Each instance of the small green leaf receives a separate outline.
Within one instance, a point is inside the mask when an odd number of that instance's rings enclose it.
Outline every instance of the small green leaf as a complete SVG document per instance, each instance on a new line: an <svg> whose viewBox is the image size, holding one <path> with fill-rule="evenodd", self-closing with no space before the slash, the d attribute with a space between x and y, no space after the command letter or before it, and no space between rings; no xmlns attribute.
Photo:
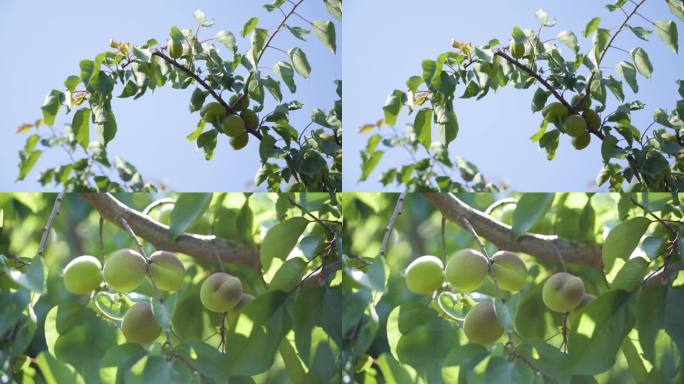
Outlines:
<svg viewBox="0 0 684 384"><path fill-rule="evenodd" d="M418 111L415 118L414 127L418 141L429 151L432 141L431 136L431 126L432 116L433 110L429 108L425 108Z"/></svg>
<svg viewBox="0 0 684 384"><path fill-rule="evenodd" d="M616 72L626 81L634 93L638 93L638 86L636 78L636 69L630 62L622 61L617 64L616 68Z"/></svg>
<svg viewBox="0 0 684 384"><path fill-rule="evenodd" d="M645 78L650 78L653 71L653 67L647 54L642 48L635 48L630 51L630 54L634 62L636 68Z"/></svg>
<svg viewBox="0 0 684 384"><path fill-rule="evenodd" d="M75 112L72 124L72 129L76 140L86 152L88 151L89 141L90 143L89 134L89 127L91 110L88 108L82 108Z"/></svg>
<svg viewBox="0 0 684 384"><path fill-rule="evenodd" d="M618 258L627 260L639 243L641 238L650 224L650 220L644 217L634 217L619 224L610 231L605 241L602 252L602 257L604 265L607 271L611 269L615 260Z"/></svg>
<svg viewBox="0 0 684 384"><path fill-rule="evenodd" d="M243 29L241 33L242 37L246 37L248 35L253 31L256 29L259 19L256 17L252 17L245 23Z"/></svg>
<svg viewBox="0 0 684 384"><path fill-rule="evenodd" d="M513 213L512 224L512 234L514 239L516 239L521 235L529 231L547 211L553 201L555 195L552 193L527 193L520 198Z"/></svg>
<svg viewBox="0 0 684 384"><path fill-rule="evenodd" d="M43 121L46 125L50 126L54 125L55 118L61 106L65 100L65 95L61 92L57 90L52 90L46 97L42 106Z"/></svg>
<svg viewBox="0 0 684 384"><path fill-rule="evenodd" d="M277 224L268 230L261 246L260 253L260 258L263 269L267 269L270 265L273 259L285 260L296 244L309 223L308 219L301 217L294 217Z"/></svg>
<svg viewBox="0 0 684 384"><path fill-rule="evenodd" d="M237 46L235 37L231 32L222 30L217 33L214 38L229 49L234 52L235 52Z"/></svg>
<svg viewBox="0 0 684 384"><path fill-rule="evenodd" d="M677 25L673 21L669 20L659 20L654 22L655 29L656 35L672 49L675 54L678 53L678 36Z"/></svg>
<svg viewBox="0 0 684 384"><path fill-rule="evenodd" d="M562 31L557 35L557 39L562 43L572 50L573 52L577 52L578 48L578 43L576 35L573 32L569 31Z"/></svg>
<svg viewBox="0 0 684 384"><path fill-rule="evenodd" d="M331 21L325 20L314 20L312 24L313 32L318 38L332 53L336 53L336 36L335 25Z"/></svg>
<svg viewBox="0 0 684 384"><path fill-rule="evenodd" d="M212 197L212 193L184 193L179 196L175 203L170 215L170 231L174 238L183 233L201 216L203 215L209 205Z"/></svg>
<svg viewBox="0 0 684 384"><path fill-rule="evenodd" d="M385 120L385 123L393 127L396 123L397 117L402 107L407 101L407 97L405 93L399 90L395 89L388 97L383 108Z"/></svg>
<svg viewBox="0 0 684 384"><path fill-rule="evenodd" d="M274 66L274 71L283 81L289 89L291 93L296 93L296 85L294 79L294 70L292 66L288 63L282 61L278 61Z"/></svg>
<svg viewBox="0 0 684 384"><path fill-rule="evenodd" d="M288 51L288 55L296 72L305 78L308 78L310 73L311 69L310 65L304 52L299 48L295 47Z"/></svg>
<svg viewBox="0 0 684 384"><path fill-rule="evenodd" d="M589 21L585 27L583 34L585 38L589 37L593 32L597 30L600 24L601 18L597 17L595 17Z"/></svg>

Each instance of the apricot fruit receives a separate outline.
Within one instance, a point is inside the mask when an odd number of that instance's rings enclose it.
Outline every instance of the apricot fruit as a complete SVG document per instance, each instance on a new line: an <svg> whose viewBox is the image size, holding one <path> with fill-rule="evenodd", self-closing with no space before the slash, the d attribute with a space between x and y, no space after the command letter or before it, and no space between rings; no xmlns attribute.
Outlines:
<svg viewBox="0 0 684 384"><path fill-rule="evenodd" d="M470 292L475 290L481 286L486 279L488 271L488 261L486 257L478 251L471 249L464 249L455 253L448 259L445 272L446 279L454 289L460 292Z"/></svg>
<svg viewBox="0 0 684 384"><path fill-rule="evenodd" d="M576 137L573 137L571 141L575 149L580 150L586 148L589 144L591 140L590 134L587 132Z"/></svg>
<svg viewBox="0 0 684 384"><path fill-rule="evenodd" d="M172 292L176 291L181 287L185 273L185 267L179 258L173 253L165 251L155 251L150 257L150 263L151 275L157 287L164 290Z"/></svg>
<svg viewBox="0 0 684 384"><path fill-rule="evenodd" d="M585 121L581 116L576 115L568 116L564 123L564 127L567 134L573 137L577 137L587 132L587 125Z"/></svg>
<svg viewBox="0 0 684 384"><path fill-rule="evenodd" d="M599 116L598 113L593 110L589 109L586 110L582 112L582 116L584 119L589 130L593 131L597 131L600 129L601 125L601 121Z"/></svg>
<svg viewBox="0 0 684 384"><path fill-rule="evenodd" d="M215 312L222 313L234 308L241 300L243 290L241 282L238 278L223 272L219 272L211 275L202 283L200 290L200 299L203 305L209 310Z"/></svg>
<svg viewBox="0 0 684 384"><path fill-rule="evenodd" d="M244 121L246 127L252 130L256 130L258 128L259 124L258 116L251 110L247 109L243 111L242 111L240 115Z"/></svg>
<svg viewBox="0 0 684 384"><path fill-rule="evenodd" d="M245 131L239 135L230 139L230 144L233 149L238 150L244 148L247 144L249 140L249 134Z"/></svg>
<svg viewBox="0 0 684 384"><path fill-rule="evenodd" d="M83 255L75 258L68 263L63 270L63 276L65 288L70 292L76 294L87 294L99 287L103 279L101 263L97 258L87 255Z"/></svg>
<svg viewBox="0 0 684 384"><path fill-rule="evenodd" d="M483 345L488 345L493 343L499 339L503 334L504 330L497 318L494 306L492 302L479 302L472 308L468 312L465 317L463 329L469 341Z"/></svg>
<svg viewBox="0 0 684 384"><path fill-rule="evenodd" d="M552 275L544 284L542 291L542 298L545 305L552 311L564 313L568 312L576 308L583 300L585 292L583 281L578 277L566 272L560 272Z"/></svg>
<svg viewBox="0 0 684 384"><path fill-rule="evenodd" d="M105 262L103 274L105 280L110 287L115 290L121 292L129 292L137 288L142 282L146 274L146 261L142 255L135 251L130 249L122 249L109 256Z"/></svg>
<svg viewBox="0 0 684 384"><path fill-rule="evenodd" d="M236 137L240 135L245 132L245 122L240 116L236 115L229 115L224 117L222 121L221 127L221 131L227 135L231 137Z"/></svg>
<svg viewBox="0 0 684 384"><path fill-rule="evenodd" d="M583 111L589 109L591 106L591 98L586 95L582 95L578 94L573 96L571 100L571 104L575 110L579 111Z"/></svg>
<svg viewBox="0 0 684 384"><path fill-rule="evenodd" d="M226 110L223 105L217 102L210 102L201 109L200 114L203 119L213 124L219 124L222 120L226 114Z"/></svg>
<svg viewBox="0 0 684 384"><path fill-rule="evenodd" d="M153 313L151 304L148 302L138 302L128 309L123 318L121 329L127 341L144 345L154 342L161 334L161 329L156 321Z"/></svg>
<svg viewBox="0 0 684 384"><path fill-rule="evenodd" d="M407 287L411 292L418 294L429 294L440 288L444 281L444 267L442 261L435 256L429 255L425 255L417 258L408 265L405 271L405 276Z"/></svg>
<svg viewBox="0 0 684 384"><path fill-rule="evenodd" d="M568 115L568 110L562 103L558 102L552 102L543 109L542 113L545 119L550 122L554 123L564 120Z"/></svg>
<svg viewBox="0 0 684 384"><path fill-rule="evenodd" d="M525 264L521 258L516 253L508 251L497 251L492 257L493 268L496 279L501 289L512 292L520 290L526 281L527 273L527 269Z"/></svg>

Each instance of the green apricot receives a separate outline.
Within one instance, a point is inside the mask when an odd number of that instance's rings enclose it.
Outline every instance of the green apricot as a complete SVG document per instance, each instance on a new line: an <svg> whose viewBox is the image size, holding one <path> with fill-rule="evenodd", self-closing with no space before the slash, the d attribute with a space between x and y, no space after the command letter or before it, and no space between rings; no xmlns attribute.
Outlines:
<svg viewBox="0 0 684 384"><path fill-rule="evenodd" d="M565 272L559 272L551 276L545 283L542 289L542 298L545 305L551 310L557 312L565 313L574 309L582 302L585 292L583 281L580 278Z"/></svg>
<svg viewBox="0 0 684 384"><path fill-rule="evenodd" d="M213 124L219 124L223 118L226 114L226 110L223 105L217 102L210 102L201 109L200 114L203 119Z"/></svg>
<svg viewBox="0 0 684 384"><path fill-rule="evenodd" d="M88 255L79 256L70 261L65 267L63 271L63 276L65 287L69 292L76 294L87 294L99 287L103 278L101 269L102 269L100 261L96 258Z"/></svg>
<svg viewBox="0 0 684 384"><path fill-rule="evenodd" d="M127 341L144 345L154 342L161 334L161 329L156 321L153 313L151 304L148 302L138 302L128 309L123 318L121 329Z"/></svg>
<svg viewBox="0 0 684 384"><path fill-rule="evenodd" d="M445 274L447 280L456 291L463 292L470 292L475 290L481 286L486 279L488 271L488 261L486 257L478 251L471 249L465 249L457 252L452 255L447 262Z"/></svg>
<svg viewBox="0 0 684 384"><path fill-rule="evenodd" d="M593 131L597 131L599 130L601 125L601 121L599 116L598 113L593 110L589 109L586 110L582 112L582 116L584 119L589 130Z"/></svg>
<svg viewBox="0 0 684 384"><path fill-rule="evenodd" d="M429 294L440 288L444 281L444 267L442 261L435 256L429 255L425 255L417 258L408 265L405 271L405 276L407 287L411 292L418 294Z"/></svg>
<svg viewBox="0 0 684 384"><path fill-rule="evenodd" d="M183 53L183 47L182 42L170 39L168 42L167 47L170 58L177 59L181 57Z"/></svg>
<svg viewBox="0 0 684 384"><path fill-rule="evenodd" d="M511 53L511 54L514 58L519 59L523 57L525 53L525 44L512 39L509 44L509 49Z"/></svg>
<svg viewBox="0 0 684 384"><path fill-rule="evenodd" d="M104 278L108 285L113 289L120 292L129 292L137 288L142 282L146 274L146 261L143 256L137 252L130 249L122 249L109 256L105 262L104 271Z"/></svg>
<svg viewBox="0 0 684 384"><path fill-rule="evenodd" d="M240 302L242 295L242 285L239 279L227 273L219 272L211 275L202 283L200 291L200 299L203 305L209 310L215 312L222 313L234 308Z"/></svg>
<svg viewBox="0 0 684 384"><path fill-rule="evenodd" d="M499 287L504 290L513 292L520 290L526 281L527 273L527 269L522 259L515 253L508 251L498 251L492 256L493 268Z"/></svg>
<svg viewBox="0 0 684 384"><path fill-rule="evenodd" d="M555 123L564 119L568 116L568 110L562 103L558 102L552 102L545 107L542 112L543 116L547 121Z"/></svg>
<svg viewBox="0 0 684 384"><path fill-rule="evenodd" d="M585 121L581 116L576 115L568 116L564 123L564 127L567 134L573 137L577 137L582 135L587 132L587 125Z"/></svg>
<svg viewBox="0 0 684 384"><path fill-rule="evenodd" d="M579 136L575 137L572 138L572 144L577 150L581 150L587 147L589 144L591 140L590 134L586 131L585 133Z"/></svg>
<svg viewBox="0 0 684 384"><path fill-rule="evenodd" d="M182 285L185 273L185 269L183 264L177 256L173 253L165 251L155 251L150 257L151 276L158 288L161 289L172 292L177 291Z"/></svg>
<svg viewBox="0 0 684 384"><path fill-rule="evenodd" d="M259 122L258 117L254 111L247 109L246 110L242 111L240 115L244 121L247 128L252 130L256 130L258 128Z"/></svg>
<svg viewBox="0 0 684 384"><path fill-rule="evenodd" d="M235 94L229 99L229 103L231 107L239 111L243 111L247 109L249 105L249 99L247 95L242 96L241 98L242 95Z"/></svg>
<svg viewBox="0 0 684 384"><path fill-rule="evenodd" d="M227 116L223 118L221 126L221 131L227 135L231 137L236 137L240 135L245 132L245 122L240 116L232 114Z"/></svg>
<svg viewBox="0 0 684 384"><path fill-rule="evenodd" d="M591 105L591 99L586 95L582 95L578 94L573 96L571 100L571 104L575 110L582 111L589 109Z"/></svg>
<svg viewBox="0 0 684 384"><path fill-rule="evenodd" d="M239 150L243 148L247 145L247 144L249 140L249 134L245 131L243 131L243 133L237 136L230 139L230 144L234 150Z"/></svg>
<svg viewBox="0 0 684 384"><path fill-rule="evenodd" d="M504 330L497 318L494 306L492 302L478 302L466 315L464 322L464 331L469 341L483 345L488 345L493 343L499 339L503 334Z"/></svg>

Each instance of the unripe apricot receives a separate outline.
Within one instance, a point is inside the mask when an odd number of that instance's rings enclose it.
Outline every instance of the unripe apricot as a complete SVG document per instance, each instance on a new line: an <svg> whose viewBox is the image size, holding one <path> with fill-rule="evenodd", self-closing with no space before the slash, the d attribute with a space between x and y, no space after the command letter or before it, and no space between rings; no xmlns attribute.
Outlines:
<svg viewBox="0 0 684 384"><path fill-rule="evenodd" d="M405 271L405 276L407 287L411 292L418 294L429 294L440 288L444 281L443 262L438 258L431 255L425 255L417 258L408 265Z"/></svg>
<svg viewBox="0 0 684 384"><path fill-rule="evenodd" d="M219 272L211 275L203 282L200 291L200 299L204 306L209 310L215 312L222 313L234 308L240 302L242 295L242 285L239 279L227 273Z"/></svg>
<svg viewBox="0 0 684 384"><path fill-rule="evenodd" d="M585 293L582 298L581 302L579 304L576 309L578 309L582 308L591 302L595 299L596 299L596 296L590 293Z"/></svg>
<svg viewBox="0 0 684 384"><path fill-rule="evenodd" d="M587 124L581 116L576 115L568 116L564 123L564 127L567 134L573 137L577 137L582 135L587 132Z"/></svg>
<svg viewBox="0 0 684 384"><path fill-rule="evenodd" d="M249 135L246 131L242 131L244 132L235 137L231 137L230 141L230 145L231 145L233 149L238 150L244 148L247 144L249 140Z"/></svg>
<svg viewBox="0 0 684 384"><path fill-rule="evenodd" d="M235 137L245 132L245 122L240 116L236 115L229 115L224 117L222 121L221 127L221 131L227 135L231 137Z"/></svg>
<svg viewBox="0 0 684 384"><path fill-rule="evenodd" d="M494 306L492 302L478 302L466 315L464 322L464 331L469 341L483 345L488 345L493 343L503 335L504 330L497 318Z"/></svg>
<svg viewBox="0 0 684 384"><path fill-rule="evenodd" d="M148 302L138 302L128 309L123 318L122 325L122 331L127 341L144 345L150 344L160 336L161 330L154 317L151 304Z"/></svg>
<svg viewBox="0 0 684 384"><path fill-rule="evenodd" d="M258 117L254 111L247 109L243 111L242 111L240 115L244 121L246 127L252 130L256 130L258 128L259 122Z"/></svg>
<svg viewBox="0 0 684 384"><path fill-rule="evenodd" d="M551 276L545 283L542 289L542 298L544 303L550 310L563 313L568 312L576 308L583 299L585 293L583 281L580 278L565 272L559 272Z"/></svg>
<svg viewBox="0 0 684 384"><path fill-rule="evenodd" d="M163 251L155 251L150 257L151 276L158 288L168 291L173 292L178 290L182 284L185 272L184 266L178 257L174 253Z"/></svg>
<svg viewBox="0 0 684 384"><path fill-rule="evenodd" d="M511 53L511 54L514 58L519 59L523 57L525 53L525 47L524 43L518 42L517 41L512 39L509 44L509 49Z"/></svg>
<svg viewBox="0 0 684 384"><path fill-rule="evenodd" d="M522 259L515 253L507 251L498 251L492 256L493 268L498 285L501 289L512 292L520 290L526 281L527 273L527 269Z"/></svg>
<svg viewBox="0 0 684 384"><path fill-rule="evenodd" d="M447 262L445 273L447 280L456 291L463 292L470 292L480 287L486 279L488 271L488 261L486 257L478 251L471 249L463 249L453 254Z"/></svg>
<svg viewBox="0 0 684 384"><path fill-rule="evenodd" d="M239 301L235 306L233 309L234 311L238 311L250 303L255 299L255 297L249 294L243 293Z"/></svg>
<svg viewBox="0 0 684 384"><path fill-rule="evenodd" d="M558 102L552 102L543 109L542 113L544 117L547 121L555 123L564 119L568 116L568 111L566 107L562 103Z"/></svg>
<svg viewBox="0 0 684 384"><path fill-rule="evenodd" d="M591 105L591 98L586 95L582 95L578 94L573 96L571 100L571 104L575 110L582 111L589 109Z"/></svg>
<svg viewBox="0 0 684 384"><path fill-rule="evenodd" d="M601 125L601 121L599 115L594 110L588 109L582 112L582 116L584 119L588 128L593 131L597 131L599 130Z"/></svg>
<svg viewBox="0 0 684 384"><path fill-rule="evenodd" d="M573 137L571 141L573 146L578 150L581 150L587 147L591 141L591 137L589 133L585 131L585 133L580 135L576 137Z"/></svg>
<svg viewBox="0 0 684 384"><path fill-rule="evenodd" d="M65 287L69 292L76 294L86 294L98 288L102 281L101 263L97 258L87 255L74 258L66 265L63 272L63 276Z"/></svg>
<svg viewBox="0 0 684 384"><path fill-rule="evenodd" d="M201 109L200 114L203 119L213 124L219 124L222 120L226 114L226 110L223 105L217 102L210 102Z"/></svg>
<svg viewBox="0 0 684 384"><path fill-rule="evenodd" d="M146 273L146 261L143 256L137 252L130 249L123 249L113 253L105 262L104 271L104 278L108 285L113 289L120 292L129 292L137 288L142 282Z"/></svg>

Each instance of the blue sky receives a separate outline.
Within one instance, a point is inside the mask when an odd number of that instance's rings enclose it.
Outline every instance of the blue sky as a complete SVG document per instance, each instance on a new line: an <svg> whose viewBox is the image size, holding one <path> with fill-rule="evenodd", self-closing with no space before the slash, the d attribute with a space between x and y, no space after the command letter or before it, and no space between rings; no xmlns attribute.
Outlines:
<svg viewBox="0 0 684 384"><path fill-rule="evenodd" d="M382 117L382 107L388 94L395 88L404 90L406 78L421 73L421 60L434 59L441 53L450 50L451 39L482 44L495 37L508 42L513 27L538 28L534 12L541 8L558 21L556 27L543 33L542 37L553 38L562 30L571 30L577 34L582 48L586 49L591 43L580 35L587 23L593 16L601 16L601 28L614 28L622 22L622 12L609 13L603 5L608 1L585 0L567 1L546 1L534 0L470 2L447 0L425 0L418 2L387 0L346 2L345 7L344 36L345 42L343 59L345 128L344 190L372 191L383 188L377 180L381 170L389 166L408 163L406 152L398 150L391 156L386 155L368 181L359 184L360 168L360 152L365 145L368 135L357 134L358 127ZM452 157L458 154L478 165L488 179L509 184L510 188L520 191L582 191L595 189L594 180L601 166L600 145L598 140L593 140L589 148L581 152L572 148L567 137L562 138L556 159L551 163L529 138L538 128L541 118L539 114L533 115L530 110L533 87L527 92L508 88L489 95L480 101L457 99L455 106L460 126L459 136L450 147ZM676 55L653 34L649 43L638 40L627 30L618 38L617 46L626 50L640 45L647 51L654 66L653 79L638 78L640 90L638 99L646 103L648 108L634 116L641 130L651 121L651 111L659 106L670 111L678 97L675 80L682 78L682 55ZM642 8L641 13L652 20L676 18L668 12L663 1L649 1ZM612 68L618 61L628 58L625 53L612 49L603 61ZM404 113L396 125L400 127L411 120ZM633 19L633 26L646 26L644 20ZM634 96L625 83L624 89L628 100ZM683 24L677 21L682 41Z"/></svg>
<svg viewBox="0 0 684 384"><path fill-rule="evenodd" d="M194 28L196 23L192 15L194 10L201 9L217 23L199 36L210 37L220 30L231 30L237 37L246 20L253 16L260 17L259 27L268 28L275 26L282 17L279 12L267 13L261 6L269 1L210 0L186 1L136 1L124 0L108 5L95 5L93 1L71 0L67 2L4 0L0 2L0 34L3 38L3 58L0 62L0 71L3 75L3 90L0 94L0 141L4 147L0 154L0 191L30 191L43 189L35 180L40 170L66 162L67 156L62 150L53 150L43 156L25 182L14 183L18 173L18 153L27 136L14 133L19 125L39 118L44 98L52 88L62 89L65 78L78 72L78 62L108 49L109 38L141 45L149 38L166 41L171 26ZM208 162L194 144L184 139L197 125L198 114L190 114L188 108L192 87L185 90L175 90L167 87L145 95L140 100L116 99L113 104L118 124L118 135L109 147L110 156L119 155L137 166L143 175L151 180L165 182L171 190L190 191L253 190L252 180L259 167L258 143L252 139L246 150L232 151L225 136L220 139L213 160ZM341 78L341 26L337 22L338 54L333 56L311 33L305 43L295 39L286 31L277 37L274 46L284 49L299 45L306 52L312 68L310 80L297 78L297 97L288 97L287 88L282 86L286 99L297 99L305 104L304 110L293 115L293 126L302 127L310 121L310 111L317 107L329 111L336 97L333 81ZM308 19L332 19L321 2L309 0L300 7L299 13ZM286 60L286 54L270 49L260 64L271 67L277 60ZM309 26L295 18L290 25ZM72 115L65 119L63 114L58 124L71 121ZM241 49L246 45L244 41L239 41Z"/></svg>

